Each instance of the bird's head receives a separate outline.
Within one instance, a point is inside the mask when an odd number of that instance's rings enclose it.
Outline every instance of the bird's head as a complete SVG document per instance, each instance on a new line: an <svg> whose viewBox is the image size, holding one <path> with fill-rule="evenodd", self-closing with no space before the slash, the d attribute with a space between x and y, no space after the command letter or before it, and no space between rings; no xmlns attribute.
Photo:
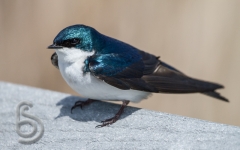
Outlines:
<svg viewBox="0 0 240 150"><path fill-rule="evenodd" d="M48 49L54 49L58 52L67 53L74 50L75 51L77 50L82 51L91 52L93 51L95 47L94 46L98 45L97 43L101 34L99 33L93 28L83 25L75 25L67 27L66 28L59 32L57 36L55 38L52 45L48 46Z"/></svg>

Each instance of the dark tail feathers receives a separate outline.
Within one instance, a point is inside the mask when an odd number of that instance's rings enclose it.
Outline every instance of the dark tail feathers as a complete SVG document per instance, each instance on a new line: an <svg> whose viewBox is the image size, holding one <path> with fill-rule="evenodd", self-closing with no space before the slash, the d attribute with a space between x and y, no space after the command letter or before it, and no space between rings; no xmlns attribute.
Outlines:
<svg viewBox="0 0 240 150"><path fill-rule="evenodd" d="M203 92L201 93L209 96L210 96L214 98L216 98L220 100L222 100L226 102L229 102L229 100L224 97L220 95L221 94L215 91L209 91L207 92Z"/></svg>

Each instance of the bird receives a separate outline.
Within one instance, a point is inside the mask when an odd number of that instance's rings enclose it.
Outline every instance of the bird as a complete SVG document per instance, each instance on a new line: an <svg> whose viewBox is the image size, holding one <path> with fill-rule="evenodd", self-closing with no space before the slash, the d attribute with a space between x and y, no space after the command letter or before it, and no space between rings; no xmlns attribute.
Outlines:
<svg viewBox="0 0 240 150"><path fill-rule="evenodd" d="M101 122L101 124L95 127L101 127L108 126L116 122L124 111L124 108L131 102L136 103L148 98L153 93L183 94L184 93L201 93L214 98L227 102L230 101L214 90L224 88L222 85L215 83L196 79L188 76L161 60L160 57L141 50L131 45L111 37L102 34L92 27L81 24L75 24L67 27L61 30L54 39L52 44L46 48L55 50L51 57L51 61L54 66L59 69L62 76L70 87L82 96L88 98L86 101L77 101L71 109L71 111L77 107L82 107L98 100L115 101L122 101L122 104L118 112L112 117Z"/></svg>

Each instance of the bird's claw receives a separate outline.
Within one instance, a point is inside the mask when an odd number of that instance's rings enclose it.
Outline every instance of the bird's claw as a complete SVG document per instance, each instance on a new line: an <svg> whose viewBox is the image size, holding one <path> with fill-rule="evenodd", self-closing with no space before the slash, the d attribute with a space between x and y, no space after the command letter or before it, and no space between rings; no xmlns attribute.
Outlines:
<svg viewBox="0 0 240 150"><path fill-rule="evenodd" d="M97 125L96 128L100 128L106 126L108 126L116 122L119 118L119 116L115 116L109 119L107 119L103 121L101 121L102 124L101 125Z"/></svg>
<svg viewBox="0 0 240 150"><path fill-rule="evenodd" d="M83 104L79 103L81 104L76 104L75 102L75 105L71 107L71 114L74 108L75 110L76 107L80 107L82 110Z"/></svg>
<svg viewBox="0 0 240 150"><path fill-rule="evenodd" d="M89 104L95 101L96 100L90 99L86 100L88 101L79 101L75 102L74 106L72 106L71 111L72 114L72 110L76 108L76 107L80 107L82 110L83 106L84 106Z"/></svg>

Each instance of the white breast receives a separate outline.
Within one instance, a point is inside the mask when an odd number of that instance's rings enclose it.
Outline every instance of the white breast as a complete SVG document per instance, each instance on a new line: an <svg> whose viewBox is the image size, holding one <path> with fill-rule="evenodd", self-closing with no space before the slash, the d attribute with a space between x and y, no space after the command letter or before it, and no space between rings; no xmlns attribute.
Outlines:
<svg viewBox="0 0 240 150"><path fill-rule="evenodd" d="M88 52L77 49L76 49L70 48L72 49L66 49L56 50L58 57L58 63L60 71L63 77L70 87L83 96L87 98L95 99L100 100L128 100L134 102L138 102L142 100L142 99L146 99L150 94L149 92L145 92L134 90L122 90L112 86L108 84L103 81L98 79L90 74L89 72L87 73L83 73L84 61L88 58L86 57L90 56L94 54L94 52Z"/></svg>

